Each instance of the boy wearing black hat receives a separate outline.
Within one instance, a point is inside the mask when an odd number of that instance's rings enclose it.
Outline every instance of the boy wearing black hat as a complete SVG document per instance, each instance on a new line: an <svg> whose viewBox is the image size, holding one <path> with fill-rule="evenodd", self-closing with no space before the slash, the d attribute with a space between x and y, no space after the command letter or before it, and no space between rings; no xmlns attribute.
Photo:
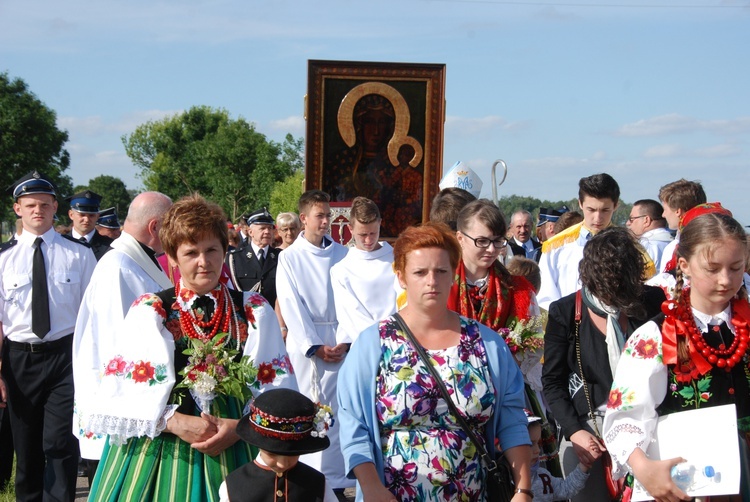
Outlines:
<svg viewBox="0 0 750 502"><path fill-rule="evenodd" d="M72 222L71 235L72 237L88 244L92 249L96 257L97 261L108 251L113 240L98 233L95 226L99 217L100 202L102 197L91 190L86 190L65 198L70 203L70 209L68 215Z"/></svg>
<svg viewBox="0 0 750 502"><path fill-rule="evenodd" d="M337 498L325 482L325 475L299 461L299 455L318 452L328 448L330 442L326 434L332 422L330 408L315 404L297 391L286 389L274 389L265 392L255 399L250 408L250 412L241 419L236 430L241 439L259 448L259 454L255 461L247 464L229 474L219 491L222 502L259 502L264 501L336 502Z"/></svg>
<svg viewBox="0 0 750 502"><path fill-rule="evenodd" d="M90 248L54 231L53 224L57 205L55 184L35 170L14 183L10 190L15 201L14 210L22 220L23 231L15 240L0 246L0 267L3 279L0 283L0 339L2 375L0 379L0 406L9 410L16 451L16 496L18 500L74 500L76 492L76 476L78 460L77 443L72 431L74 398L72 366L72 335L80 303L96 264L95 258Z"/></svg>

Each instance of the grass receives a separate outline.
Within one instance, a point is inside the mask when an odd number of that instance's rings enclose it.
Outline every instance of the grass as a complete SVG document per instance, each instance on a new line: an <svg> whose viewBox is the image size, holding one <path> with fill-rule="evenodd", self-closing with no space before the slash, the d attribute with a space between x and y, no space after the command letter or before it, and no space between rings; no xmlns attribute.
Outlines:
<svg viewBox="0 0 750 502"><path fill-rule="evenodd" d="M15 502L16 499L15 494L14 486L15 478L15 457L14 462L13 473L9 482L6 488L0 494L0 502Z"/></svg>

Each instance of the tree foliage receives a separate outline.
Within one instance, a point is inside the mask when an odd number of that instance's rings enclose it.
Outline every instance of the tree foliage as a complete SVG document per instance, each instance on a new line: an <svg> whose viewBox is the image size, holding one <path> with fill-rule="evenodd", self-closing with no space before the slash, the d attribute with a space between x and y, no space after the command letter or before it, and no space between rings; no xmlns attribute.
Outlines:
<svg viewBox="0 0 750 502"><path fill-rule="evenodd" d="M157 121L151 121L137 127L133 133L122 137L126 152L133 163L141 169L139 176L148 190L157 190L177 199L192 192L197 192L221 205L233 221L243 212L269 206L271 194L274 184L285 179L299 168L302 140L294 140L289 134L282 145L269 140L243 118L231 119L226 110L199 106L180 114Z"/></svg>
<svg viewBox="0 0 750 502"><path fill-rule="evenodd" d="M271 194L270 205L269 210L273 215L277 215L282 212L297 212L298 208L298 200L303 192L304 174L301 170L294 174L283 181L275 184Z"/></svg>
<svg viewBox="0 0 750 502"><path fill-rule="evenodd" d="M578 203L576 199L565 201L560 200L556 201L543 200L529 196L510 195L501 197L498 201L498 205L509 224L511 216L515 212L521 210L529 211L533 215L533 219L536 221L541 207L552 208L557 209L563 206L567 206L571 210L578 210Z"/></svg>
<svg viewBox="0 0 750 502"><path fill-rule="evenodd" d="M122 180L116 177L107 175L101 175L89 180L88 185L74 187L74 194L88 189L102 196L100 207L104 209L115 207L119 218L121 219L126 215L129 205L133 198Z"/></svg>
<svg viewBox="0 0 750 502"><path fill-rule="evenodd" d="M72 179L63 172L69 168L70 156L64 146L68 139L68 132L58 129L56 123L56 113L45 105L35 94L30 91L26 83L19 78L11 79L7 72L0 74L0 188L8 187L17 179L34 169L43 173L55 182L61 195L68 195L72 188ZM15 220L11 213L12 201L9 197L1 197L0 202L0 214L5 219Z"/></svg>
<svg viewBox="0 0 750 502"><path fill-rule="evenodd" d="M558 209L563 206L567 206L569 210L581 212L579 204L576 198L566 201L556 201L542 200L529 196L510 195L502 197L498 200L498 205L509 224L509 222L513 213L520 210L525 210L531 213L534 221L537 221L540 207ZM620 203L613 216L612 221L615 225L624 226L626 221L629 217L632 205L621 200Z"/></svg>

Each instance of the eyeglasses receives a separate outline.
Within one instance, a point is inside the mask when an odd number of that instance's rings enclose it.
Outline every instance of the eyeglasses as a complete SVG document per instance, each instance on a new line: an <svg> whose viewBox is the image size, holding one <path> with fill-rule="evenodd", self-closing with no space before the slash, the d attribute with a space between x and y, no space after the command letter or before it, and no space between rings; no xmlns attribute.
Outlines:
<svg viewBox="0 0 750 502"><path fill-rule="evenodd" d="M496 239L490 239L483 237L478 238L474 238L465 233L466 232L461 231L461 235L462 234L473 241L476 247L481 248L488 248L492 243L496 249L498 249L507 246L507 239L503 237L500 237Z"/></svg>
<svg viewBox="0 0 750 502"><path fill-rule="evenodd" d="M629 217L628 220L631 224L632 223L637 219L646 217L648 215L639 215L641 216Z"/></svg>

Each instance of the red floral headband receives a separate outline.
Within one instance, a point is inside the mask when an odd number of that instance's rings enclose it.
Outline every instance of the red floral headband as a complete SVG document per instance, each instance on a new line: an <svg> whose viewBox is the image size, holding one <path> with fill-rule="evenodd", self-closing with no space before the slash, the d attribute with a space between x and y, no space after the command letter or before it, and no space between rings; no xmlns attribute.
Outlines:
<svg viewBox="0 0 750 502"><path fill-rule="evenodd" d="M732 213L721 205L719 202L713 202L711 203L706 203L693 207L684 214L680 221L679 230L682 231L687 224L694 219L701 215L714 213L715 214L721 214L732 217Z"/></svg>

